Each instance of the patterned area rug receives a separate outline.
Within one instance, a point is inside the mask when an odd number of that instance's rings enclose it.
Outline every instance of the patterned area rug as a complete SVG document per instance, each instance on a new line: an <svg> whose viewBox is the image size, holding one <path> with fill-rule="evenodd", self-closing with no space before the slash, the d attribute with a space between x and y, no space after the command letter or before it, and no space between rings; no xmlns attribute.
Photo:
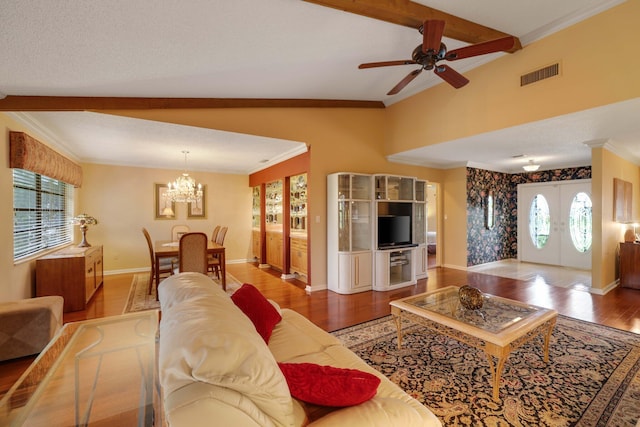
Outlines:
<svg viewBox="0 0 640 427"><path fill-rule="evenodd" d="M560 316L554 331L550 346L550 362L546 365L543 360L543 343L540 337L510 354L503 371L499 402L492 401L491 373L484 353L444 336L433 334L423 327L408 323L403 326L403 348L398 351L396 329L391 316L333 332L344 344L435 413L446 426L578 426L583 427L606 426L635 426L640 416L640 336L632 333Z"/></svg>
<svg viewBox="0 0 640 427"><path fill-rule="evenodd" d="M154 287L152 294L148 294L149 273L140 273L134 275L126 304L123 310L123 314L125 313L156 309L160 309L160 303L156 299L156 292ZM226 283L227 293L231 294L242 285L235 277L227 273L226 276ZM215 277L210 276L217 285L222 286L220 280Z"/></svg>

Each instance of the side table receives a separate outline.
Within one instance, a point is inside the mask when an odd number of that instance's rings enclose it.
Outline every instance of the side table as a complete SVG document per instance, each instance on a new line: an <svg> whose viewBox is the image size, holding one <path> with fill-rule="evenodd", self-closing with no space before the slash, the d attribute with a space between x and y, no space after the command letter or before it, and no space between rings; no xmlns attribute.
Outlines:
<svg viewBox="0 0 640 427"><path fill-rule="evenodd" d="M73 425L77 426L96 425L161 426L162 418L156 362L156 343L159 315L157 310L152 310L66 324L3 398L0 402L0 426L30 426Z"/></svg>

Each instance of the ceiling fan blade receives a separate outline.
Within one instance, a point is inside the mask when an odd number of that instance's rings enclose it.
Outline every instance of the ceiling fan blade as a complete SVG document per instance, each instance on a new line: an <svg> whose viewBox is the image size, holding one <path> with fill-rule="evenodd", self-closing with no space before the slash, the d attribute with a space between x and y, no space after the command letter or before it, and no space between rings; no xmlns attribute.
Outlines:
<svg viewBox="0 0 640 427"><path fill-rule="evenodd" d="M416 64L416 62L412 60L399 60L395 61L391 61L377 62L360 64L357 68L361 69L389 66L402 65L407 65Z"/></svg>
<svg viewBox="0 0 640 427"><path fill-rule="evenodd" d="M515 46L516 40L513 36L509 36L464 47L447 52L445 59L452 61L452 60L456 60L480 55L502 51L509 51Z"/></svg>
<svg viewBox="0 0 640 427"><path fill-rule="evenodd" d="M423 34L423 39L422 50L425 54L431 51L435 53L439 52L445 25L445 21L441 20L425 20L423 24L422 30Z"/></svg>
<svg viewBox="0 0 640 427"><path fill-rule="evenodd" d="M419 68L420 69L415 70L410 73L402 80L392 89L386 94L388 95L394 95L398 93L416 77L421 73L423 69Z"/></svg>
<svg viewBox="0 0 640 427"><path fill-rule="evenodd" d="M434 73L444 80L452 86L457 89L462 87L469 83L469 80L459 73L451 68L445 65L439 65L434 69Z"/></svg>

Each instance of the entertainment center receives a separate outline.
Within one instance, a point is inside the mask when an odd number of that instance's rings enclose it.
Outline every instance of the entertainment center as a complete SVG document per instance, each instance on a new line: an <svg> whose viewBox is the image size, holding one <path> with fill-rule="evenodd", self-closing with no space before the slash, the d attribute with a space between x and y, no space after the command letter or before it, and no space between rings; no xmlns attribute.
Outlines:
<svg viewBox="0 0 640 427"><path fill-rule="evenodd" d="M328 288L338 293L347 294L371 290L386 291L412 285L419 279L427 276L427 248L426 181L411 177L377 174L373 175L342 172L327 175L327 232Z"/></svg>

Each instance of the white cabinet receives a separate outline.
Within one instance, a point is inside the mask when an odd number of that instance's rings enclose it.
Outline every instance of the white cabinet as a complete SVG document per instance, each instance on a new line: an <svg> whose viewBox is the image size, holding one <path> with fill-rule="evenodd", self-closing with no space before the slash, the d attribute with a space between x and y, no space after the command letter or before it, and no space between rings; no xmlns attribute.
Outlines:
<svg viewBox="0 0 640 427"><path fill-rule="evenodd" d="M336 173L327 176L327 241L328 289L339 293L346 294L371 290L386 291L416 284L417 279L427 277L427 256L426 181L410 177L386 175L373 175L350 173Z"/></svg>
<svg viewBox="0 0 640 427"><path fill-rule="evenodd" d="M372 181L370 175L347 173L335 173L327 176L327 242L328 288L339 293L352 293L371 290L373 273L372 252Z"/></svg>
<svg viewBox="0 0 640 427"><path fill-rule="evenodd" d="M331 289L338 293L347 294L361 292L371 290L372 286L372 255L371 251L356 253L340 253L338 256L338 267L339 273L338 278L337 289Z"/></svg>
<svg viewBox="0 0 640 427"><path fill-rule="evenodd" d="M395 250L376 251L376 265L374 290L382 291L386 291L411 285L416 283L414 267L414 254L415 248L406 248L408 249Z"/></svg>

